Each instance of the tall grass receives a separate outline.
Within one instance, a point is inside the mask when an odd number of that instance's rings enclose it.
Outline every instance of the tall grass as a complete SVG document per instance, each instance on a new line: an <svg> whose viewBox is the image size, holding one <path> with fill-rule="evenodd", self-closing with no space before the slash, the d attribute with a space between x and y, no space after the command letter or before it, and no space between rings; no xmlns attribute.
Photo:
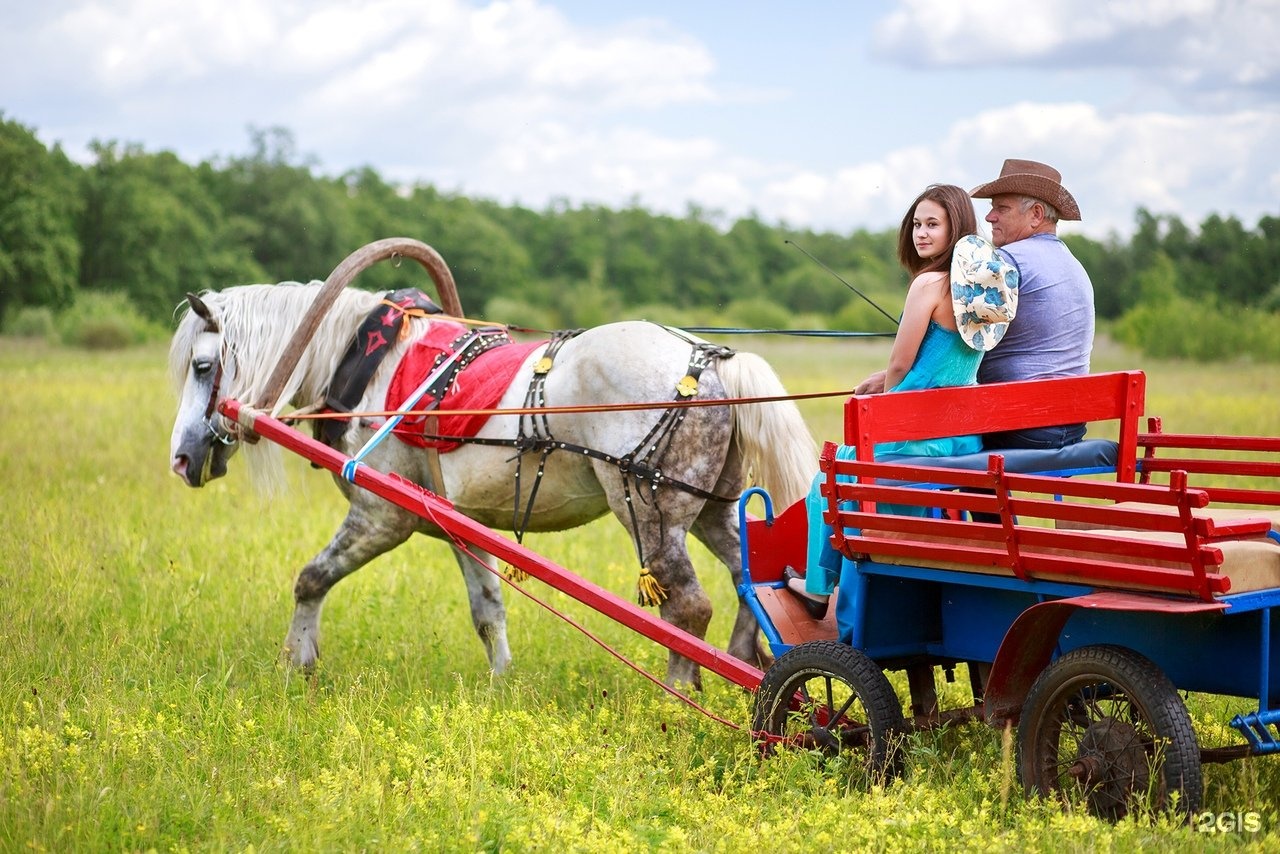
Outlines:
<svg viewBox="0 0 1280 854"><path fill-rule="evenodd" d="M866 787L854 771L795 750L761 761L746 736L679 704L523 596L507 595L514 670L493 679L471 628L458 571L442 545L416 539L345 581L328 597L321 668L309 679L282 669L275 658L292 605L292 578L333 532L346 506L325 475L292 458L289 494L271 501L252 492L242 467L202 490L189 490L166 470L172 407L159 346L108 353L65 350L0 338L0 710L0 850L401 850L768 851L885 849L1200 850L1207 840L1192 829L1146 818L1109 825L1070 809L1026 799L1011 780L1000 733L976 724L911 737L907 778L884 788ZM1149 364L1151 411L1164 414L1172 430L1279 434L1278 378L1265 368ZM846 389L885 359L884 344L732 341L769 357L794 393ZM620 526L604 520L569 534L529 537L531 547L617 592L635 584L632 548ZM1209 768L1207 810L1262 812L1265 844L1275 847L1280 780L1275 759ZM532 581L534 591L653 672L662 673L667 652ZM729 633L733 589L705 551L694 553L717 610L709 637L723 644ZM1193 714L1206 744L1236 741L1224 722L1246 702L1193 697ZM750 697L710 675L702 702L722 717L746 723ZM839 437L839 401L831 399L802 404L815 436ZM1131 356L1100 351L1097 369L1133 364Z"/></svg>

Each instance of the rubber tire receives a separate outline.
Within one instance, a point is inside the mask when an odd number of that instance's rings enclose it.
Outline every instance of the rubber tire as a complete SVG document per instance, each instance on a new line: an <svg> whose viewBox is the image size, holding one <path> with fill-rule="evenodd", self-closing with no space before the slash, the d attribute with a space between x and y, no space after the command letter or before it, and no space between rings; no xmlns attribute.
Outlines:
<svg viewBox="0 0 1280 854"><path fill-rule="evenodd" d="M1177 812L1189 816L1200 809L1203 785L1199 748L1187 709L1171 680L1150 660L1129 648L1113 645L1085 646L1061 656L1041 673L1029 691L1022 710L1018 736L1018 762L1022 785L1031 794L1066 796L1072 789L1082 794L1093 815L1117 821L1130 811L1132 795L1144 796L1151 789L1151 805L1160 810L1169 809L1172 791L1178 790ZM1117 716L1101 714L1103 710L1126 712L1123 719L1140 721L1139 729L1164 743L1154 769L1150 763L1150 749L1144 745L1141 754L1146 767L1138 771L1125 770L1123 759L1135 760L1134 752L1099 759L1097 739L1115 737L1135 746L1131 736L1139 734L1132 723L1116 722ZM1109 688L1110 695L1099 699L1102 706L1089 711L1091 723L1073 736L1061 727L1072 699L1099 687ZM1068 777L1067 767L1085 768L1089 762L1100 764L1104 782L1114 774L1110 791L1104 786L1091 788ZM1158 788L1148 781L1158 776Z"/></svg>
<svg viewBox="0 0 1280 854"><path fill-rule="evenodd" d="M796 646L783 655L767 670L756 695L753 711L753 731L778 736L797 736L792 699L802 690L810 697L808 686L819 679L819 689L829 680L842 684L861 703L866 722L845 717L821 727L817 722L818 712L831 712L829 685L819 707L809 711L810 728L804 731L800 741L829 755L835 755L849 749L849 741L859 741L866 749L865 768L875 781L884 782L902 775L903 766L902 744L905 727L901 702L880 667L869 657L849 646L831 641L815 641Z"/></svg>

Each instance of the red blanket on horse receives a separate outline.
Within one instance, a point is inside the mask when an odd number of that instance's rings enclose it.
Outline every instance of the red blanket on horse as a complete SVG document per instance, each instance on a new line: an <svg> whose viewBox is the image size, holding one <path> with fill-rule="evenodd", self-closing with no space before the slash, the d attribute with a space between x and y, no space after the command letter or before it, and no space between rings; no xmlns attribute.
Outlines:
<svg viewBox="0 0 1280 854"><path fill-rule="evenodd" d="M509 340L476 356L454 379L437 408L445 410L458 409L489 409L494 407L509 387L516 372L530 352L546 343L542 341L517 343ZM415 343L399 362L387 390L384 404L389 411L399 409L431 373L442 356L447 357L465 329L461 324L433 320L427 334ZM430 440L423 436L426 416L410 416L403 419L392 431L402 440L417 447L434 447L443 453L452 450L462 444L458 441ZM469 437L475 435L489 418L488 414L471 415L441 415L433 433L444 436ZM433 408L434 398L428 393L410 408L416 411Z"/></svg>

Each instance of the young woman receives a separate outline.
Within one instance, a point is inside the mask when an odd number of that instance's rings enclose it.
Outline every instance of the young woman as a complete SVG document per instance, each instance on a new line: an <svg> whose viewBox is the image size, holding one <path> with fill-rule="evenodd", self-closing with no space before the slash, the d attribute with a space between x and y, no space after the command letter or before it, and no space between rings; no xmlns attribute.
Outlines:
<svg viewBox="0 0 1280 854"><path fill-rule="evenodd" d="M982 355L1000 339L1016 304L1017 270L999 259L984 238L977 237L977 221L970 195L959 186L934 184L924 189L904 215L898 234L898 260L912 277L882 385L889 392L974 384ZM789 570L786 582L816 618L824 614L841 560L828 543L830 529L821 521L822 499L816 478L807 500L809 524L808 570L805 577ZM906 457L962 455L982 450L981 437L973 435L938 439L883 443L875 448L876 460ZM987 253L979 267L997 286L990 298L1002 303L995 314L973 312L973 291L985 294L985 288L969 288L964 281L953 281L953 257L962 238L962 255ZM881 510L903 514L925 511L921 508L894 507ZM990 323L994 316L1003 320L1000 324Z"/></svg>
<svg viewBox="0 0 1280 854"><path fill-rule="evenodd" d="M984 351L973 348L959 332L957 316L959 312L952 292L951 269L955 248L962 237L978 234L977 218L968 192L955 185L934 184L926 188L917 198L901 222L898 239L898 260L912 277L885 374L885 390L889 392L974 384ZM980 436L964 436L923 442L887 443L876 447L876 459L888 456L948 456L981 451Z"/></svg>

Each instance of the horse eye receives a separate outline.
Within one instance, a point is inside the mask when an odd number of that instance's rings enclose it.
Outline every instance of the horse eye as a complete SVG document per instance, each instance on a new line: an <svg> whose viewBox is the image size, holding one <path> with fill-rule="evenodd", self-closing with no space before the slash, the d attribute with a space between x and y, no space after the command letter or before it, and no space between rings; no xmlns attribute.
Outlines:
<svg viewBox="0 0 1280 854"><path fill-rule="evenodd" d="M213 369L213 362L210 360L201 359L192 362L192 367L193 373L199 377L207 374Z"/></svg>

